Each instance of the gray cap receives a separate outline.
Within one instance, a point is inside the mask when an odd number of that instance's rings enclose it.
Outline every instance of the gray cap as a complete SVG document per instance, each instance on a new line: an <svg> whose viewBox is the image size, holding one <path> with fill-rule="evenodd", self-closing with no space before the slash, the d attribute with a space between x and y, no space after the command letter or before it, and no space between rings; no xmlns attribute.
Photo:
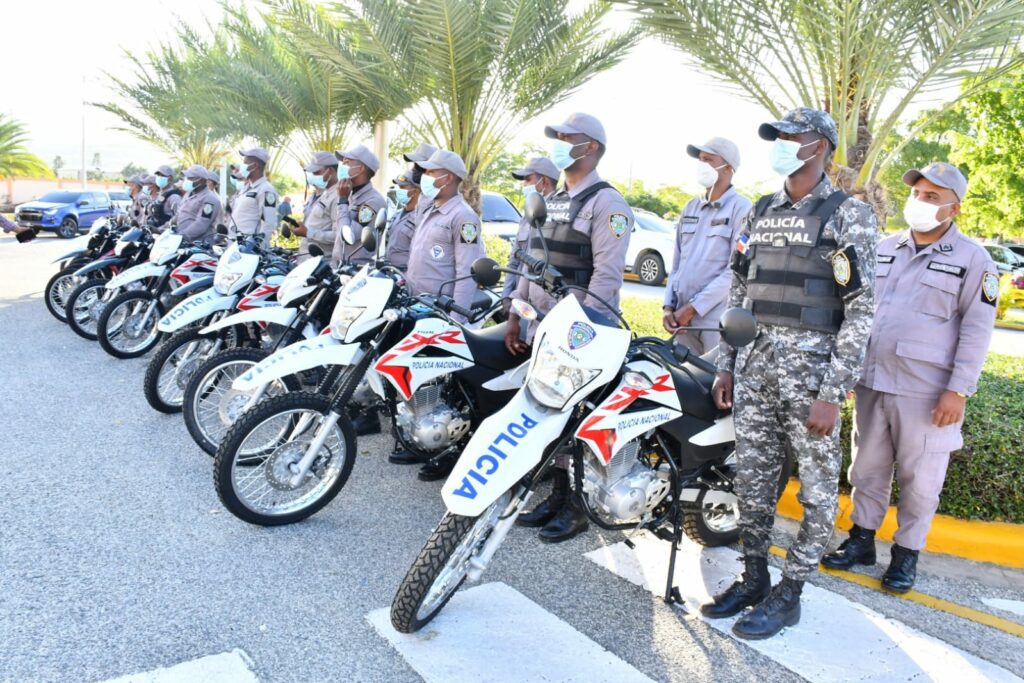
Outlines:
<svg viewBox="0 0 1024 683"><path fill-rule="evenodd" d="M542 175L557 181L560 175L559 170L551 160L545 157L534 157L522 168L512 171L511 174L516 180L522 180L532 174Z"/></svg>
<svg viewBox="0 0 1024 683"><path fill-rule="evenodd" d="M402 186L403 185L410 185L414 186L417 184L413 180L413 169L411 168L396 177L392 182L396 185Z"/></svg>
<svg viewBox="0 0 1024 683"><path fill-rule="evenodd" d="M187 169L184 173L183 176L187 178L203 179L205 180L207 173L206 169L200 165L194 164Z"/></svg>
<svg viewBox="0 0 1024 683"><path fill-rule="evenodd" d="M353 159L358 161L363 164L375 173L379 170L380 165L377 156L364 145L358 145L348 149L335 152L338 159Z"/></svg>
<svg viewBox="0 0 1024 683"><path fill-rule="evenodd" d="M161 165L154 171L154 175L163 175L169 178L174 176L173 171L169 165Z"/></svg>
<svg viewBox="0 0 1024 683"><path fill-rule="evenodd" d="M148 184L151 185L155 185L156 183L154 175L147 175L141 177L141 183L144 185Z"/></svg>
<svg viewBox="0 0 1024 683"><path fill-rule="evenodd" d="M545 134L548 138L557 138L557 134L582 134L602 144L606 144L606 135L602 124L597 118L589 114L576 112L572 114L561 124L546 126L544 130Z"/></svg>
<svg viewBox="0 0 1024 683"><path fill-rule="evenodd" d="M414 163L421 163L426 161L439 149L435 146L427 143L420 143L414 151L404 154L403 156L406 161Z"/></svg>
<svg viewBox="0 0 1024 683"><path fill-rule="evenodd" d="M135 184L139 185L143 184L143 177L139 174L135 174L128 178L123 181L130 184Z"/></svg>
<svg viewBox="0 0 1024 683"><path fill-rule="evenodd" d="M801 107L787 112L780 121L761 124L758 131L761 138L770 141L777 139L779 133L796 134L815 131L819 133L829 140L833 148L838 147L838 132L836 124L830 114L824 111L806 107Z"/></svg>
<svg viewBox="0 0 1024 683"><path fill-rule="evenodd" d="M460 155L448 150L438 150L426 161L419 164L424 170L433 170L440 169L448 171L458 177L460 180L465 178L467 174L467 170L464 162Z"/></svg>
<svg viewBox="0 0 1024 683"><path fill-rule="evenodd" d="M207 181L212 181L219 184L220 182L220 174L218 171L211 169L207 169L205 177Z"/></svg>
<svg viewBox="0 0 1024 683"><path fill-rule="evenodd" d="M338 159L333 152L319 151L314 153L310 162L304 166L304 171L315 173L320 171L327 167L333 166L334 167L338 166Z"/></svg>
<svg viewBox="0 0 1024 683"><path fill-rule="evenodd" d="M239 155L243 157L252 157L260 160L263 164L268 164L270 156L267 150L260 148L253 148L251 149L247 149L239 150Z"/></svg>
<svg viewBox="0 0 1024 683"><path fill-rule="evenodd" d="M937 185L949 189L954 193L959 201L963 201L966 193L968 183L966 177L956 166L943 162L933 162L922 170L912 169L907 171L902 178L903 182L909 186L915 185L922 177Z"/></svg>
<svg viewBox="0 0 1024 683"><path fill-rule="evenodd" d="M734 171L738 170L740 162L740 156L738 148L735 143L727 139L720 137L714 137L701 145L688 145L686 149L688 155L694 158L699 158L700 152L716 155L722 158Z"/></svg>

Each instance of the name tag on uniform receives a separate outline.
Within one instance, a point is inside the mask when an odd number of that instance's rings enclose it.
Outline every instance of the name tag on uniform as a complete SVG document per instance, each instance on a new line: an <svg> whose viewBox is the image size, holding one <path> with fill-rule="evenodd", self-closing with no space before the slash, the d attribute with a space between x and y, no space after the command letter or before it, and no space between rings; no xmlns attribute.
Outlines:
<svg viewBox="0 0 1024 683"><path fill-rule="evenodd" d="M682 216L681 223L686 224L694 224L699 222L699 216Z"/></svg>
<svg viewBox="0 0 1024 683"><path fill-rule="evenodd" d="M960 266L933 261L928 264L927 269L957 276L959 278L963 278L967 269Z"/></svg>
<svg viewBox="0 0 1024 683"><path fill-rule="evenodd" d="M728 216L724 218L716 219L711 222L710 226L724 225L728 225L730 220Z"/></svg>
<svg viewBox="0 0 1024 683"><path fill-rule="evenodd" d="M891 255L882 255L880 253L877 257L877 262L883 264L890 264L894 262L895 256Z"/></svg>
<svg viewBox="0 0 1024 683"><path fill-rule="evenodd" d="M245 196L250 198L254 198L257 196L257 192L253 191L254 192L247 192Z"/></svg>

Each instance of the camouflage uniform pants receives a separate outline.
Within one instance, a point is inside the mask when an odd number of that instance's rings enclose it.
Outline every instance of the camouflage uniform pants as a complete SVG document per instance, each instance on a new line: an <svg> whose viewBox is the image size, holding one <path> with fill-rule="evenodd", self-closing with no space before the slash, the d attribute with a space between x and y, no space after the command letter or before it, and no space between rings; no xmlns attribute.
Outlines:
<svg viewBox="0 0 1024 683"><path fill-rule="evenodd" d="M770 347L752 349L742 372L736 373L734 411L737 436L737 470L735 490L739 500L741 539L745 556L767 557L776 507L779 479L787 456L798 466L801 486L797 497L805 512L797 538L789 550L783 574L795 580L805 580L813 576L833 531L838 499L838 479L841 462L838 422L831 437L812 436L805 426L811 404L816 400L819 383L828 361L827 357L793 351L793 357L776 360Z"/></svg>

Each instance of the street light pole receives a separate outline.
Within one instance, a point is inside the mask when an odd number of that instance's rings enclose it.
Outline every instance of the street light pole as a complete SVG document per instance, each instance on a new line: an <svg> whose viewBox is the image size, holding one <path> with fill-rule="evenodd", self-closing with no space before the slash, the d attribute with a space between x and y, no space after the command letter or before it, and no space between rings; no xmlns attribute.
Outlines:
<svg viewBox="0 0 1024 683"><path fill-rule="evenodd" d="M85 116L86 108L86 76L82 76L82 92L81 131L81 188L83 191L87 189L86 152L86 120Z"/></svg>

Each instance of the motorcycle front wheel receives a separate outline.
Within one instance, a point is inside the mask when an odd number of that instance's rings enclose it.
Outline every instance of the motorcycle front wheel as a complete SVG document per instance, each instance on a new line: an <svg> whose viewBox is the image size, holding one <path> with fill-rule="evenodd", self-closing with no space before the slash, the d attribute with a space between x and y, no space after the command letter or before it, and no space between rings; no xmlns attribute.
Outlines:
<svg viewBox="0 0 1024 683"><path fill-rule="evenodd" d="M512 495L512 491L507 491L478 517L468 517L446 513L427 541L400 584L391 606L391 623L398 632L414 633L434 619L452 597L465 580L471 559L483 546L508 506Z"/></svg>
<svg viewBox="0 0 1024 683"><path fill-rule="evenodd" d="M214 467L214 484L221 501L232 514L246 522L264 526L286 525L300 521L314 514L331 502L344 486L351 473L356 453L356 439L353 426L345 414L332 424L325 424L331 410L330 400L324 396L305 392L296 392L268 399L247 410L226 433L216 453ZM322 443L308 471L300 481L294 482L298 464L321 430L326 430Z"/></svg>
<svg viewBox="0 0 1024 683"><path fill-rule="evenodd" d="M104 296L108 293L105 287L107 280L94 278L81 283L68 294L65 306L65 320L73 332L84 339L95 341L97 337L96 331L98 320L105 305Z"/></svg>
<svg viewBox="0 0 1024 683"><path fill-rule="evenodd" d="M104 351L115 358L124 359L136 358L145 354L157 344L162 336L157 326L163 314L163 308L158 299L149 291L136 289L125 291L115 297L105 305L97 323L97 338Z"/></svg>
<svg viewBox="0 0 1024 683"><path fill-rule="evenodd" d="M55 273L48 282L44 290L44 299L48 312L61 322L66 322L67 318L65 310L69 295L82 280L74 275L79 266L68 266L68 267Z"/></svg>
<svg viewBox="0 0 1024 683"><path fill-rule="evenodd" d="M218 347L219 340L215 335L201 335L198 327L191 327L176 332L160 346L148 366L144 379L144 393L147 401L155 410L165 413L181 413L185 390L189 380L201 364L205 362Z"/></svg>

